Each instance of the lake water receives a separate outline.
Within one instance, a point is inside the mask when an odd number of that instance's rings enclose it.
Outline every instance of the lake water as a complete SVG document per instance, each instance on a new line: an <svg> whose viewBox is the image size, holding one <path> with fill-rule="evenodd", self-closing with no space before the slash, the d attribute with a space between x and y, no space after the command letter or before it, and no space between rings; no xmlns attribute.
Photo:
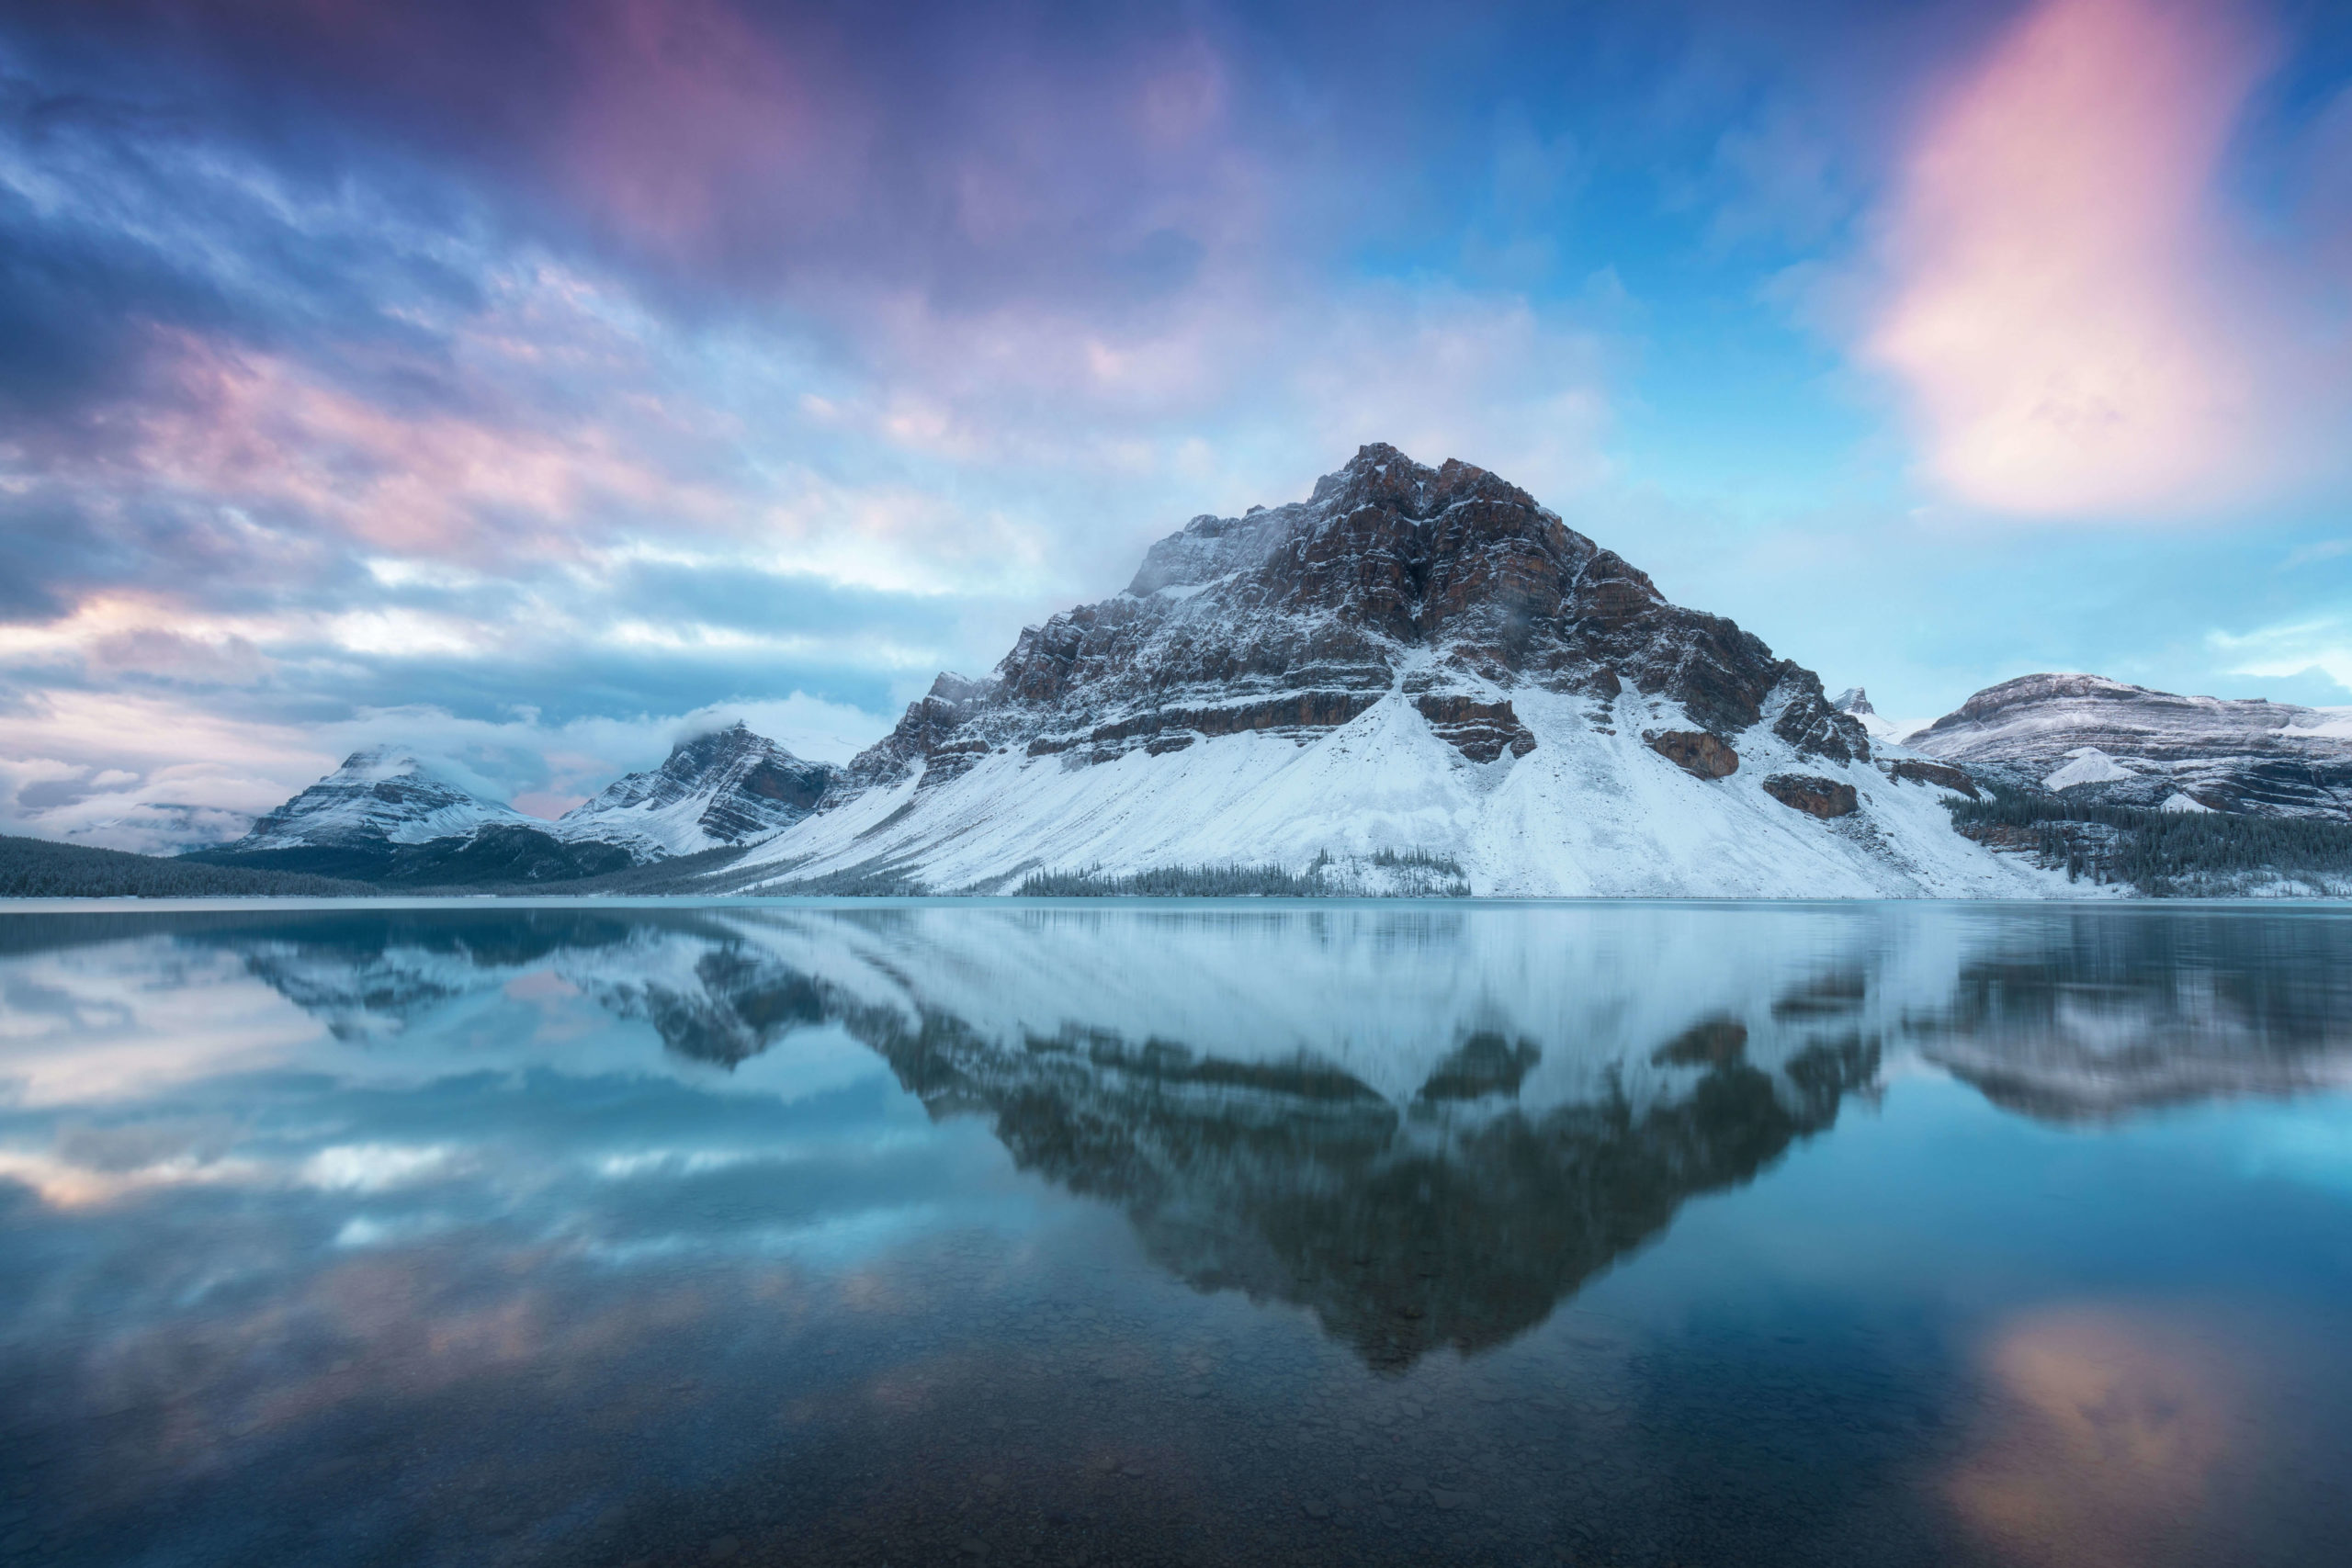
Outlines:
<svg viewBox="0 0 2352 1568"><path fill-rule="evenodd" d="M2345 1562L2352 1516L2352 917L2322 908L1247 903L452 907L0 912L0 1562L148 1564L1306 1562L2251 1564Z"/></svg>

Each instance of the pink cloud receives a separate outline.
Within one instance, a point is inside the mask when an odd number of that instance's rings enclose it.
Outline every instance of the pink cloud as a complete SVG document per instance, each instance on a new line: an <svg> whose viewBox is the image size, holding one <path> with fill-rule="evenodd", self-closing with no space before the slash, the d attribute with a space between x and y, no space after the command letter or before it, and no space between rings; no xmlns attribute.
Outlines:
<svg viewBox="0 0 2352 1568"><path fill-rule="evenodd" d="M310 523L375 548L457 560L522 552L541 558L579 554L581 519L606 501L676 522L722 528L733 507L714 487L670 474L642 454L616 420L581 419L543 427L431 410L402 410L328 385L291 360L181 333L164 333L158 345L177 397L143 412L130 462L143 479L184 494L293 508ZM639 404L620 411L643 429L660 423Z"/></svg>
<svg viewBox="0 0 2352 1568"><path fill-rule="evenodd" d="M579 76L554 152L574 195L632 234L679 259L693 259L724 221L729 197L747 186L786 186L796 193L806 221L812 203L826 207L828 220L839 219L839 187L822 175L822 165L862 137L858 116L840 100L825 104L822 130L807 70L724 0L609 0L572 32Z"/></svg>
<svg viewBox="0 0 2352 1568"><path fill-rule="evenodd" d="M2233 127L2267 60L2262 41L2215 6L2176 0L2044 0L1932 111L1901 170L1899 193L1883 237L1890 285L1861 344L1866 360L1895 376L1908 392L1932 477L1964 502L2029 516L2186 512L2247 499L2277 482L2282 460L2272 408L2285 370L2279 337L2263 319L2261 266L2233 236L2213 188Z"/></svg>

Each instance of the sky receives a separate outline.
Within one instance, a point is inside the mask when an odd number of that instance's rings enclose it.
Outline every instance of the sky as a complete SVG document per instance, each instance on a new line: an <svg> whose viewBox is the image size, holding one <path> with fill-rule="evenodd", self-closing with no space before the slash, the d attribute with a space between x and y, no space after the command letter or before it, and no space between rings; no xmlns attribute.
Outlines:
<svg viewBox="0 0 2352 1568"><path fill-rule="evenodd" d="M846 760L944 669L984 673L1028 623L1122 589L1148 544L1195 515L1296 500L1367 441L1492 468L1647 571L1674 601L1725 615L1892 717L1928 719L2009 676L2072 668L2174 691L2352 704L2352 8L2321 0L1580 5L824 5L741 0L0 0L0 830L146 849L227 831L372 742L414 745L537 815L554 814L695 729L740 716L808 757Z"/></svg>

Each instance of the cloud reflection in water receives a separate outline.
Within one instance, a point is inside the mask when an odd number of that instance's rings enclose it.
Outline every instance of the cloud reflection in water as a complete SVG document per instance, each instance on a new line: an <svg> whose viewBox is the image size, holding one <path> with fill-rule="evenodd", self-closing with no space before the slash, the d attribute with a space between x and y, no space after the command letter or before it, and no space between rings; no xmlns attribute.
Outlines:
<svg viewBox="0 0 2352 1568"><path fill-rule="evenodd" d="M175 1497L232 1561L412 1554L459 1562L486 1538L520 1562L628 1539L717 1488L778 1529L816 1505L741 1489L819 1438L846 1495L913 1432L1082 1465L1151 1450L1160 1476L1227 1463L1216 1424L1265 1401L1385 1453L1412 1428L1377 1390L1471 1377L1664 1235L1693 1198L1738 1190L1905 1073L1949 1071L2004 1108L2070 1125L2196 1096L2290 1093L2344 1081L2352 921L2198 910L1992 911L1942 908L1095 908L912 907L549 908L12 917L0 931L0 1189L8 1393L18 1436L64 1433L79 1540L153 1542ZM2175 1371L2127 1334L2117 1361L2076 1318L2025 1316L1984 1363L2025 1413L1944 1466L1941 1495L2002 1551L2069 1531L2129 1541L2135 1498L2179 1495L2244 1403L2220 1373ZM1585 1325L1594 1388L1577 1417L1624 1459L1628 1360L1663 1327ZM1294 1320L1315 1325L1274 1374L1250 1346ZM1075 1386L1102 1412L1047 1437ZM2078 1486L2018 1456L2047 1451L2092 1476ZM335 1506L288 1509L273 1474ZM1159 1436L1105 1435L1122 1410ZM980 1482L944 1458L931 1486Z"/></svg>

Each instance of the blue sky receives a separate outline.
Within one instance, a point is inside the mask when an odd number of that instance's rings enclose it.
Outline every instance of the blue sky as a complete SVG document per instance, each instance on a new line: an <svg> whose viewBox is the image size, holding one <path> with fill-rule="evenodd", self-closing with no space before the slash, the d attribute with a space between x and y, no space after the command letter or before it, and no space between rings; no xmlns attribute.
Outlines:
<svg viewBox="0 0 2352 1568"><path fill-rule="evenodd" d="M2075 668L2175 690L2352 703L2352 16L2327 5L2057 0L2020 5L833 6L707 0L373 6L339 0L0 6L0 829L149 846L153 805L264 809L366 741L413 740L551 813L709 719L740 716L810 756L847 756L942 668L985 671L1026 623L1123 586L1146 544L1192 515L1293 499L1372 439L1502 472L1693 605L1725 614L1892 716L1929 717L2009 675Z"/></svg>

